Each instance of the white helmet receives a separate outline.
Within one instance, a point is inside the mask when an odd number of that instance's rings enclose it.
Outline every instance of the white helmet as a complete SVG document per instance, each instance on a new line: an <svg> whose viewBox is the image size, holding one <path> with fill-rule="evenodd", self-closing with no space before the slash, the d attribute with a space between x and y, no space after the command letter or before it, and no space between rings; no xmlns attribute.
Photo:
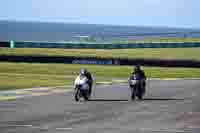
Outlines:
<svg viewBox="0 0 200 133"><path fill-rule="evenodd" d="M87 71L86 69L81 69L80 72L81 75L85 75Z"/></svg>

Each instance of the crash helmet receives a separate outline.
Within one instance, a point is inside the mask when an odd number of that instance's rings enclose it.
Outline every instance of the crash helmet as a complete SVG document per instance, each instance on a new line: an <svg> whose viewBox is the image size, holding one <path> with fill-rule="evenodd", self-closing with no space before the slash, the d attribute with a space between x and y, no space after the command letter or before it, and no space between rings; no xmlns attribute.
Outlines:
<svg viewBox="0 0 200 133"><path fill-rule="evenodd" d="M134 68L134 71L137 72L141 70L140 65L136 65Z"/></svg>
<svg viewBox="0 0 200 133"><path fill-rule="evenodd" d="M80 75L85 75L87 72L87 70L85 69L81 69L80 71Z"/></svg>

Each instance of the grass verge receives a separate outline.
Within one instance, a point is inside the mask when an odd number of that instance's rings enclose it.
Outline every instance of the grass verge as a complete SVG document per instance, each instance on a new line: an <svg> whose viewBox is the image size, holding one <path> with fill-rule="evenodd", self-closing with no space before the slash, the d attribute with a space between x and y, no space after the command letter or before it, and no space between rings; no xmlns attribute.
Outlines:
<svg viewBox="0 0 200 133"><path fill-rule="evenodd" d="M3 62L5 63L0 63L0 90L27 88L29 88L41 86L59 86L72 85L75 77L78 75L80 69L83 68L87 68L96 77L96 81L110 81L114 78L127 78L131 72L132 68L131 66L107 66L91 65L87 65L53 64L43 64L15 63L11 63ZM169 68L149 67L145 67L142 69L144 69L148 78L200 78L200 71L199 69L191 68Z"/></svg>
<svg viewBox="0 0 200 133"><path fill-rule="evenodd" d="M34 48L17 48L13 49L7 48L0 48L0 56L3 55L33 55L52 56L82 56L97 57L95 56L102 57L112 57L129 58L133 58L158 59L187 59L200 60L200 48L155 48L135 49L60 49Z"/></svg>
<svg viewBox="0 0 200 133"><path fill-rule="evenodd" d="M128 43L188 43L186 42L190 43L195 42L200 42L200 38L146 38L142 40L129 40Z"/></svg>

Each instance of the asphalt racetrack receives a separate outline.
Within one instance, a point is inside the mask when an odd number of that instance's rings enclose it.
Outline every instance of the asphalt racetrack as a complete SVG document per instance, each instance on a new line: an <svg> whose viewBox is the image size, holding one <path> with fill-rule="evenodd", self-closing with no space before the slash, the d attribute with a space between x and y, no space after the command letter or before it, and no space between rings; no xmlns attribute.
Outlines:
<svg viewBox="0 0 200 133"><path fill-rule="evenodd" d="M77 102L74 101L72 92L47 95L45 96L37 96L22 98L14 100L0 102L0 133L66 133L70 132L77 133L186 133L190 132L195 133L200 133L200 80L183 80L165 81L153 80L148 82L147 91L143 101L135 100L137 101L130 101L129 95L130 91L126 84L105 85L97 86L93 94L91 101L83 102L85 101Z"/></svg>

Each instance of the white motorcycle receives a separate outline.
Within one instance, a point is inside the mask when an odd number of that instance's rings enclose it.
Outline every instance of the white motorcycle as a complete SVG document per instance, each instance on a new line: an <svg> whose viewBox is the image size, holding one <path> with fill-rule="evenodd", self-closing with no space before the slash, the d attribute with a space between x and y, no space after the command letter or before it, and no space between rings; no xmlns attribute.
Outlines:
<svg viewBox="0 0 200 133"><path fill-rule="evenodd" d="M75 101L79 101L81 97L82 98L83 97L85 101L89 100L90 95L89 92L89 84L87 82L88 80L86 76L80 75L78 76L76 77L78 78L76 78L74 83L75 95L74 94Z"/></svg>
<svg viewBox="0 0 200 133"><path fill-rule="evenodd" d="M134 100L137 95L138 99L142 100L145 93L145 89L142 84L142 81L138 76L134 75L130 77L129 80L129 85L131 89L131 99Z"/></svg>

